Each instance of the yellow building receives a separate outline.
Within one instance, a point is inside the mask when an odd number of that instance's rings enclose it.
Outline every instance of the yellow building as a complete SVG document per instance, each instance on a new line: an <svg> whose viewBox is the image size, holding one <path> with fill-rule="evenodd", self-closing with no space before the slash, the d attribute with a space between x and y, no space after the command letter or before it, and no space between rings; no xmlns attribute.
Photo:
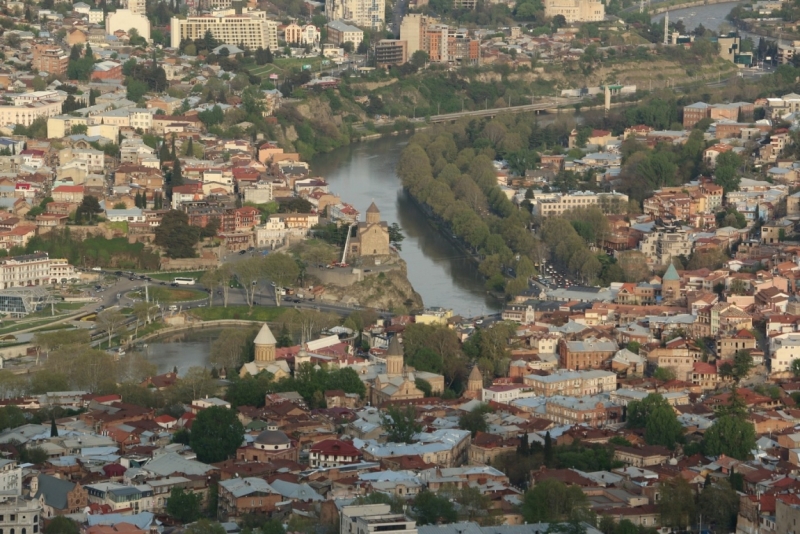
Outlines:
<svg viewBox="0 0 800 534"><path fill-rule="evenodd" d="M422 314L415 315L414 319L416 324L439 325L446 325L448 321L453 315L452 309L448 309L435 307L425 309Z"/></svg>
<svg viewBox="0 0 800 534"><path fill-rule="evenodd" d="M558 15L562 15L565 19L567 23L582 22L596 22L603 21L605 16L605 7L602 2L595 0L545 0L545 17L552 18Z"/></svg>

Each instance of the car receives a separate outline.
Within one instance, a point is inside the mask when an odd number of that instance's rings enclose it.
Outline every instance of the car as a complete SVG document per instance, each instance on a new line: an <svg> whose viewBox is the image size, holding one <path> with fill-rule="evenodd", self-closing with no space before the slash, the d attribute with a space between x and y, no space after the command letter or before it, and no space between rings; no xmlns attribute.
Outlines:
<svg viewBox="0 0 800 534"><path fill-rule="evenodd" d="M121 276L123 274L122 271L115 271L115 275L117 276Z"/></svg>
<svg viewBox="0 0 800 534"><path fill-rule="evenodd" d="M370 269L364 269L363 272L366 273L373 271Z"/></svg>
<svg viewBox="0 0 800 534"><path fill-rule="evenodd" d="M242 250L238 253L241 255L247 254L246 253L247 251L246 250Z"/></svg>
<svg viewBox="0 0 800 534"><path fill-rule="evenodd" d="M103 305L99 306L96 310L97 313L101 312L106 308L104 307L106 306Z"/></svg>
<svg viewBox="0 0 800 534"><path fill-rule="evenodd" d="M166 285L166 282L162 282L164 281L160 282L160 285Z"/></svg>
<svg viewBox="0 0 800 534"><path fill-rule="evenodd" d="M475 321L476 326L477 325L479 325L483 324L484 321L481 319L479 319Z"/></svg>
<svg viewBox="0 0 800 534"><path fill-rule="evenodd" d="M295 303L299 303L302 301L299 299L292 299L292 302Z"/></svg>
<svg viewBox="0 0 800 534"><path fill-rule="evenodd" d="M290 302L293 300L289 297L285 297L282 299L286 302Z"/></svg>
<svg viewBox="0 0 800 534"><path fill-rule="evenodd" d="M137 279L134 277L130 277L129 279L130 281L134 281Z"/></svg>
<svg viewBox="0 0 800 534"><path fill-rule="evenodd" d="M274 282L270 282L270 284L272 287L276 287L276 283Z"/></svg>
<svg viewBox="0 0 800 534"><path fill-rule="evenodd" d="M176 283L171 283L170 286L174 287L178 287L180 285Z"/></svg>

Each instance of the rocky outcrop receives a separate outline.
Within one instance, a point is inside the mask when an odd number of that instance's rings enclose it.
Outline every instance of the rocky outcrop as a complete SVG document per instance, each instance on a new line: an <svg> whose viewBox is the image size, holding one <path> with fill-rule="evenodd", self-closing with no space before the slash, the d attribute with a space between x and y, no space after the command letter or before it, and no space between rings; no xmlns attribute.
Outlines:
<svg viewBox="0 0 800 534"><path fill-rule="evenodd" d="M364 273L360 280L345 287L333 284L326 284L326 289L321 299L330 302L335 302L348 305L355 305L382 310L399 310L412 311L421 310L423 306L422 297L416 292L406 276L405 264L393 266L396 268L376 272Z"/></svg>

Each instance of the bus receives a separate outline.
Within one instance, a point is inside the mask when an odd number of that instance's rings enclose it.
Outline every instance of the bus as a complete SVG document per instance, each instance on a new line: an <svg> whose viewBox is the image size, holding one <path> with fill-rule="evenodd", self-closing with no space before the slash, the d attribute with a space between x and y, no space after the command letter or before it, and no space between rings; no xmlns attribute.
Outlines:
<svg viewBox="0 0 800 534"><path fill-rule="evenodd" d="M172 283L180 285L194 285L196 281L196 279L195 278L185 277L177 277L173 278Z"/></svg>

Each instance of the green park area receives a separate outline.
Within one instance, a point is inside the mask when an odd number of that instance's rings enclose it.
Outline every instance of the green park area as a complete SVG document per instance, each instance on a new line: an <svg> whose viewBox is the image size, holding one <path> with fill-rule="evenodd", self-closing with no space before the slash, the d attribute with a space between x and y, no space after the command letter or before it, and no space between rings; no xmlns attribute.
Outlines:
<svg viewBox="0 0 800 534"><path fill-rule="evenodd" d="M163 303L195 301L207 298L207 293L199 290L183 288L168 288L164 287L150 286L148 289L148 297L151 302L159 302ZM143 289L128 293L129 298L144 299L145 293Z"/></svg>

